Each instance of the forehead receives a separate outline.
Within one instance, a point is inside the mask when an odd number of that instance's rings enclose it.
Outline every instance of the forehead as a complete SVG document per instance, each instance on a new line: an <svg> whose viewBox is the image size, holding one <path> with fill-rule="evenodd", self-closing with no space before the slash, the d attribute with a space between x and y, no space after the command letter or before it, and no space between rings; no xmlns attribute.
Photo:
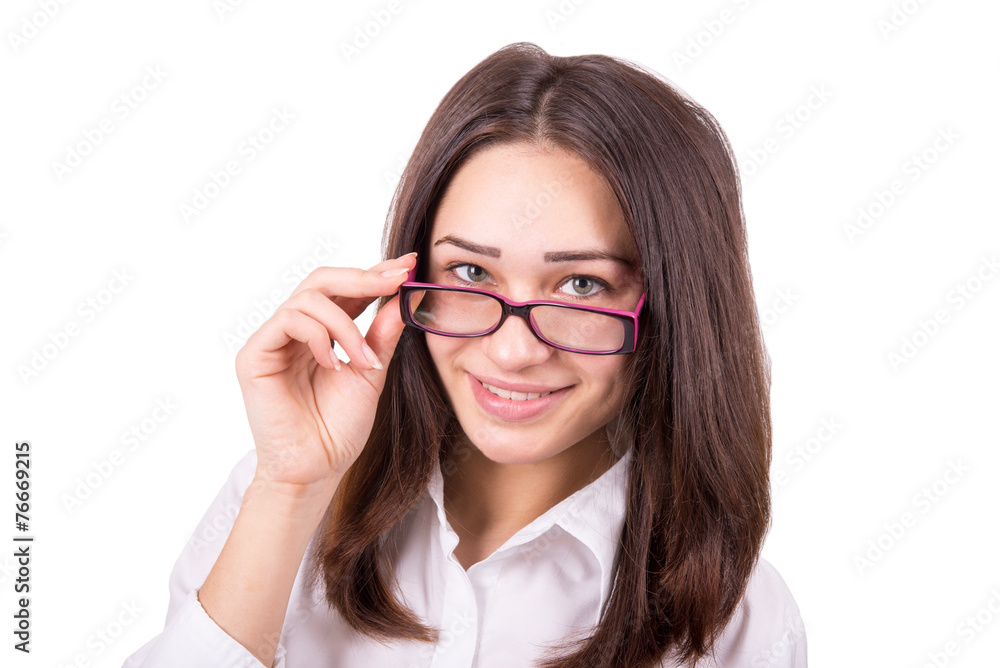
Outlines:
<svg viewBox="0 0 1000 668"><path fill-rule="evenodd" d="M635 263L637 256L620 207L606 182L579 157L562 149L523 144L504 144L489 147L477 153L462 166L450 181L438 207L431 229L431 253L436 253L434 243L446 236L454 236L499 249L505 262L508 258L538 261L545 252L579 250L602 250Z"/></svg>

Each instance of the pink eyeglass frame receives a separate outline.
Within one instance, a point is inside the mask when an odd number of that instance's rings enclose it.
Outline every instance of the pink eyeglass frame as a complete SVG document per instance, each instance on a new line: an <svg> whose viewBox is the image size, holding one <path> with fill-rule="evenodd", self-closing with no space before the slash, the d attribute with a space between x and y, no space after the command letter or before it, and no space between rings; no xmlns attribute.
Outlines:
<svg viewBox="0 0 1000 668"><path fill-rule="evenodd" d="M399 288L401 318L406 325L434 334L459 338L474 338L488 335L498 330L509 316L517 316L522 318L536 338L553 347L570 352L593 355L626 354L634 352L638 341L639 317L647 293L643 292L634 311L621 310L571 304L548 300L537 300L525 302L514 302L497 293L479 289L428 283L416 282L417 268L415 265ZM414 321L407 306L408 296L411 292L430 289L480 294L495 299L502 304L502 313L498 322L493 328L480 332L464 334L445 333L425 326ZM600 313L611 316L622 322L625 332L621 349L613 351L589 351L566 347L552 342L543 337L536 329L530 318L530 311L534 306L546 305L583 311Z"/></svg>

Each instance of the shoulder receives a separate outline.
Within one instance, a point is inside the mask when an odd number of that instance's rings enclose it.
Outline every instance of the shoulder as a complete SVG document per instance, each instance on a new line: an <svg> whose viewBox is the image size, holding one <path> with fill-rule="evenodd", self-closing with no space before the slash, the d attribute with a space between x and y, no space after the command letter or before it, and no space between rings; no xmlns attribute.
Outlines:
<svg viewBox="0 0 1000 668"><path fill-rule="evenodd" d="M715 647L714 659L698 666L726 668L806 668L806 638L804 624L797 604L785 581L774 567L764 559L759 559L749 581L744 597Z"/></svg>
<svg viewBox="0 0 1000 668"><path fill-rule="evenodd" d="M770 613L781 612L799 619L799 610L796 602L786 583L775 567L763 559L759 559L749 581L747 591L744 597L744 605L748 608L747 613L756 617L758 622L762 621L760 617L771 617L772 613L765 615L760 613Z"/></svg>

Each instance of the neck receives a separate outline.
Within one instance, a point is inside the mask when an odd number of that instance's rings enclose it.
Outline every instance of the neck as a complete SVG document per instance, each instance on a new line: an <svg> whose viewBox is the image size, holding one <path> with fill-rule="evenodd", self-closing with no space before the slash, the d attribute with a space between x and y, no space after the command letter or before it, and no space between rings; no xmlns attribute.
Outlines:
<svg viewBox="0 0 1000 668"><path fill-rule="evenodd" d="M460 540L479 548L467 547L469 554L478 553L481 558L487 556L518 531L558 503L605 473L617 459L602 428L583 441L545 460L528 464L501 464L488 459L464 437L457 447L464 460L449 469L444 478L444 501L447 515Z"/></svg>

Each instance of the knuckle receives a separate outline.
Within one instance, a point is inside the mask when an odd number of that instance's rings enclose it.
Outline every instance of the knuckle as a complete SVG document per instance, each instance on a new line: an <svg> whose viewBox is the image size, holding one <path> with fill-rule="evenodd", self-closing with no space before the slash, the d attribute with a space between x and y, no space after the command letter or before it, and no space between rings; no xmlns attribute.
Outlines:
<svg viewBox="0 0 1000 668"><path fill-rule="evenodd" d="M302 310L310 309L315 311L329 308L329 305L333 304L332 300L326 296L316 288L307 288L302 291L291 298L290 301L294 301L293 305Z"/></svg>
<svg viewBox="0 0 1000 668"><path fill-rule="evenodd" d="M234 368L238 379L242 379L252 374L252 367L251 352L247 344L237 352L234 361Z"/></svg>
<svg viewBox="0 0 1000 668"><path fill-rule="evenodd" d="M303 287L301 290L290 296L286 302L286 304L293 306L297 304L306 302L311 299L311 296L319 293L317 289L313 287Z"/></svg>
<svg viewBox="0 0 1000 668"><path fill-rule="evenodd" d="M335 268L325 266L321 266L310 271L303 283L307 282L311 285L324 282L324 280L329 278L330 271Z"/></svg>
<svg viewBox="0 0 1000 668"><path fill-rule="evenodd" d="M275 311L271 319L278 325L283 326L291 324L295 318L294 310L290 307L286 305L283 305Z"/></svg>
<svg viewBox="0 0 1000 668"><path fill-rule="evenodd" d="M312 320L309 327L310 336L315 338L328 339L332 339L332 334L324 324L316 320Z"/></svg>

